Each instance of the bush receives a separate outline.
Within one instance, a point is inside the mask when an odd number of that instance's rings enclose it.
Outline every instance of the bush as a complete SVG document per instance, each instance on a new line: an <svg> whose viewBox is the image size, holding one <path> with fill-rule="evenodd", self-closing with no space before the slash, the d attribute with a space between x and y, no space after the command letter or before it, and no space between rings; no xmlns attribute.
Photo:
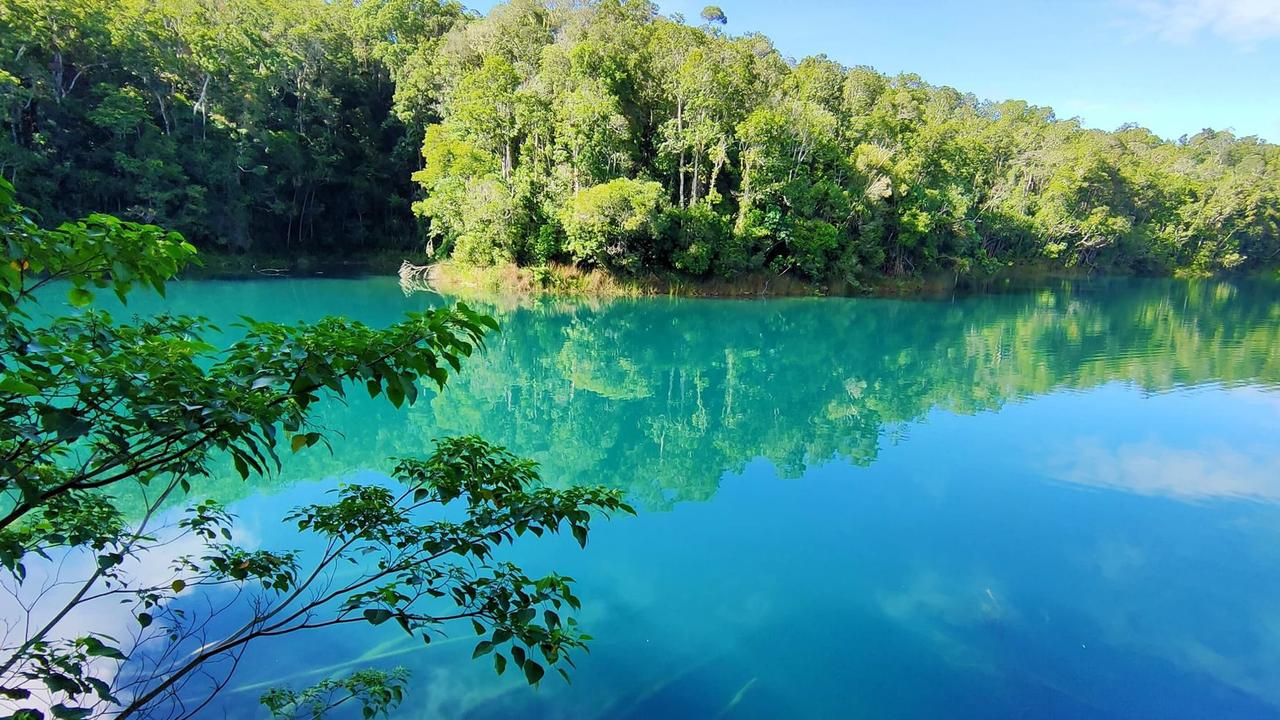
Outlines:
<svg viewBox="0 0 1280 720"><path fill-rule="evenodd" d="M669 228L674 244L672 262L676 269L694 276L703 276L710 270L713 259L725 249L730 235L728 220L705 205L696 205L686 209L672 209L667 212Z"/></svg>
<svg viewBox="0 0 1280 720"><path fill-rule="evenodd" d="M469 183L466 199L463 203L463 232L457 236L452 255L463 263L478 266L490 266L513 261L515 257L515 240L520 230L515 203L504 185L496 179L487 178Z"/></svg>
<svg viewBox="0 0 1280 720"><path fill-rule="evenodd" d="M620 178L577 192L560 216L566 235L566 249L575 261L586 264L629 270L638 269L647 258L655 242L662 234L665 224L664 210L667 203L663 187L657 182Z"/></svg>
<svg viewBox="0 0 1280 720"><path fill-rule="evenodd" d="M544 265L560 256L564 250L564 231L558 224L547 223L540 226L536 235L530 244L529 251L530 259L534 265Z"/></svg>
<svg viewBox="0 0 1280 720"><path fill-rule="evenodd" d="M832 259L839 244L839 232L832 224L820 220L796 220L792 226L789 241L789 246L795 267L810 279L820 279L829 274Z"/></svg>

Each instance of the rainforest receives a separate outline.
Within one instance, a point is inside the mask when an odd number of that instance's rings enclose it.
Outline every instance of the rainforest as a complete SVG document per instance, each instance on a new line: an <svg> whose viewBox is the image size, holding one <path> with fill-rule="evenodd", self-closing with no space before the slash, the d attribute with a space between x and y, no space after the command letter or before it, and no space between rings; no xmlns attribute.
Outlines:
<svg viewBox="0 0 1280 720"><path fill-rule="evenodd" d="M625 277L653 273L697 280L787 276L831 288L861 289L879 278L988 271L1013 264L1130 274L1203 274L1270 267L1280 258L1280 146L1211 129L1168 140L1133 124L1106 133L1019 100L989 100L909 74L889 76L865 66L848 67L821 55L787 58L763 34L735 34L725 11L710 5L697 18L663 13L647 0L565 3L513 0L482 14L441 0L7 0L0 10L0 174L18 187L20 200L50 223L98 211L172 228L206 252L352 259L382 251L424 261L449 258L465 266L571 266Z"/></svg>

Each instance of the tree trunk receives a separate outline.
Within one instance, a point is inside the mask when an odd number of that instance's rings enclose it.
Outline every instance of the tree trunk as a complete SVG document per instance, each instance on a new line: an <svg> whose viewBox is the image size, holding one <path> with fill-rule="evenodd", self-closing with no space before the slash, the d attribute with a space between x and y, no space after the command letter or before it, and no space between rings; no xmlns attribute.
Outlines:
<svg viewBox="0 0 1280 720"><path fill-rule="evenodd" d="M692 181L689 206L691 206L697 202L699 195L699 184L701 168L700 162L702 154L700 147L694 154L693 166L691 176Z"/></svg>
<svg viewBox="0 0 1280 720"><path fill-rule="evenodd" d="M745 229L747 213L753 202L751 160L751 150L744 148L741 152L742 178L737 220L735 224L735 230L740 233Z"/></svg>
<svg viewBox="0 0 1280 720"><path fill-rule="evenodd" d="M63 81L65 70L62 53L59 51L54 51L50 69L53 83L53 95L56 103L60 104L63 96Z"/></svg>
<svg viewBox="0 0 1280 720"><path fill-rule="evenodd" d="M153 94L157 101L158 107L163 121L164 127L165 135L171 135L171 126L168 114L166 110L163 98L161 94L158 90L153 90Z"/></svg>
<svg viewBox="0 0 1280 720"><path fill-rule="evenodd" d="M677 134L681 149L677 171L679 178L678 182L679 188L679 204L681 208L685 207L685 183L684 172L685 156L683 132L683 100L678 100L676 110L677 118Z"/></svg>
<svg viewBox="0 0 1280 720"><path fill-rule="evenodd" d="M722 140L721 145L717 147L717 151L710 177L708 187L708 195L714 192L718 177L727 158L727 150L724 146L724 141Z"/></svg>
<svg viewBox="0 0 1280 720"><path fill-rule="evenodd" d="M580 151L578 147L575 147L573 151L572 166L572 171L573 189L575 194L580 191L580 175L579 171L580 157Z"/></svg>
<svg viewBox="0 0 1280 720"><path fill-rule="evenodd" d="M211 74L205 73L201 87L199 98L192 108L193 115L198 113L201 118L201 141L207 139L207 123L208 115L207 102L208 90L211 79Z"/></svg>

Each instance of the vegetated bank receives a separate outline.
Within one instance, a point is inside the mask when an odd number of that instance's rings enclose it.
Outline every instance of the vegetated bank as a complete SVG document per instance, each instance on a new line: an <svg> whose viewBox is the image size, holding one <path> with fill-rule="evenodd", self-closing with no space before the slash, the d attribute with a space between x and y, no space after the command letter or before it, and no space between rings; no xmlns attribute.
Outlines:
<svg viewBox="0 0 1280 720"><path fill-rule="evenodd" d="M723 11L708 6L697 19L665 14L642 0L600 0L572 5L521 0L499 4L484 16L440 0L160 0L11 0L0 8L0 171L49 222L99 209L174 227L204 249L282 256L352 259L387 248L483 269L515 264L546 285L664 289L734 287L874 288L932 274L963 276L1024 264L1087 272L1161 274L1259 271L1280 260L1280 146L1211 129L1171 141L1132 125L1105 133L1020 101L991 102L908 74L891 76L817 56L792 61L760 34L732 34Z"/></svg>
<svg viewBox="0 0 1280 720"><path fill-rule="evenodd" d="M728 279L714 277L694 278L675 272L644 271L624 275L600 269L587 269L571 264L553 263L531 267L508 263L480 267L450 260L433 263L424 277L404 283L409 288L483 300L502 298L518 300L543 296L590 298L635 298L656 296L730 298L857 296L892 297L942 297L964 292L1010 286L1024 287L1052 281L1086 277L1094 274L1083 268L1065 268L1048 262L1014 264L1005 267L966 272L938 270L910 275L869 277L865 282L834 278L824 282L792 276L755 272ZM1280 276L1270 271L1266 274L1280 280Z"/></svg>

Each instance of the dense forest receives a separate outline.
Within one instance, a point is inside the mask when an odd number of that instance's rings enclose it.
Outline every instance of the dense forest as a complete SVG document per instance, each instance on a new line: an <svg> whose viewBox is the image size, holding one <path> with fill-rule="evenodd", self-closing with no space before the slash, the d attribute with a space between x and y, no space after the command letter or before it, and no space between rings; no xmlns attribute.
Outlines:
<svg viewBox="0 0 1280 720"><path fill-rule="evenodd" d="M360 4L302 0L7 0L0 5L0 108L4 118L0 150L0 173L18 187L21 200L51 223L91 212L106 212L179 230L200 247L299 252L357 251L378 245L412 243L417 227L410 206L424 123L434 119L429 101L412 107L411 91L445 31L463 17L460 6L404 1Z"/></svg>
<svg viewBox="0 0 1280 720"><path fill-rule="evenodd" d="M908 75L892 77L818 56L793 61L758 34L732 35L722 10L709 6L697 19L663 15L647 0L511 1L482 16L442 0L9 0L0 6L0 172L48 222L97 210L174 227L202 247L289 253L356 253L374 247L421 247L472 265L569 263L624 273L651 271L726 278L761 272L823 281L987 268L1013 261L1131 272L1249 270L1280 260L1280 146L1210 129L1172 142L1133 125L1105 133L1019 101L991 102Z"/></svg>

